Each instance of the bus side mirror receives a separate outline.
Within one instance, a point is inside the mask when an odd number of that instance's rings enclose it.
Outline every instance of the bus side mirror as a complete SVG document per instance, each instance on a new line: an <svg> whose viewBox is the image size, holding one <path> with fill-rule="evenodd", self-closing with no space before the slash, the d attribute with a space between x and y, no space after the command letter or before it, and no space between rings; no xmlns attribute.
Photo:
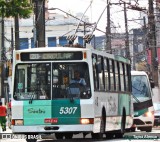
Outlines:
<svg viewBox="0 0 160 142"><path fill-rule="evenodd" d="M155 86L155 84L153 80L151 79L149 79L150 81L151 88L154 88Z"/></svg>
<svg viewBox="0 0 160 142"><path fill-rule="evenodd" d="M97 62L95 66L96 66L96 71L97 73L101 73L102 69L101 63Z"/></svg>

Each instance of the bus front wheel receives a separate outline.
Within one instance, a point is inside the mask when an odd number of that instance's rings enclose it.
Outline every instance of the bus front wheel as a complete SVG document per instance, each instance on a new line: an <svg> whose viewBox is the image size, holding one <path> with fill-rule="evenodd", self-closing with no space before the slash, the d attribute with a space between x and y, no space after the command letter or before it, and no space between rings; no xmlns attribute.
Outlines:
<svg viewBox="0 0 160 142"><path fill-rule="evenodd" d="M152 130L152 126L148 127L146 127L146 132L151 132Z"/></svg>
<svg viewBox="0 0 160 142"><path fill-rule="evenodd" d="M91 133L93 139L103 139L103 135L105 131L105 122L103 116L101 119L100 129L100 133Z"/></svg>
<svg viewBox="0 0 160 142"><path fill-rule="evenodd" d="M152 130L152 126L148 126L150 127L139 127L138 129L142 131L151 132Z"/></svg>

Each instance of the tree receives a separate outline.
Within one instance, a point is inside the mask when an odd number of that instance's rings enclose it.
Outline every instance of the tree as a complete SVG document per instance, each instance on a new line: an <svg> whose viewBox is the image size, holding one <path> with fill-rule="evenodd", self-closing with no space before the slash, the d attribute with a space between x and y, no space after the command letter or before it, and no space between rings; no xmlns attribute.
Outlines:
<svg viewBox="0 0 160 142"><path fill-rule="evenodd" d="M1 8L0 12L0 16L7 17L14 17L15 21L15 49L18 50L19 48L19 18L29 18L31 13L32 13L32 7L28 0L0 0L0 8Z"/></svg>
<svg viewBox="0 0 160 142"><path fill-rule="evenodd" d="M15 21L15 49L18 50L19 48L19 17L22 18L29 18L29 17L32 12L32 8L28 0L0 0L0 14L2 21L1 19L2 29L2 46L1 44L2 55L1 59L5 57L4 48L4 17L14 17ZM4 94L4 77L2 73L1 74L1 88L0 92L2 99L5 95ZM3 72L4 67L4 63L2 63L1 65L1 69Z"/></svg>

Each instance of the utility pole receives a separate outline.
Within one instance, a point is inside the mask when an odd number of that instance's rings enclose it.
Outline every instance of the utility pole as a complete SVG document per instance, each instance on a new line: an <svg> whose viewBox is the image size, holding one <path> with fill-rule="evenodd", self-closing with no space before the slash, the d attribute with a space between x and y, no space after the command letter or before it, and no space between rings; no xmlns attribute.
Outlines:
<svg viewBox="0 0 160 142"><path fill-rule="evenodd" d="M4 54L4 10L3 6L1 10L2 14L1 29L1 91L0 89L1 93L0 91L1 95L0 93L2 99L3 98L5 97L4 90L4 70L3 72L4 68L4 57L5 59Z"/></svg>
<svg viewBox="0 0 160 142"><path fill-rule="evenodd" d="M35 6L35 18L36 34L36 40L37 40L35 45L37 46L35 47L45 47L45 0L34 0Z"/></svg>
<svg viewBox="0 0 160 142"><path fill-rule="evenodd" d="M126 4L131 4L131 2L126 3L125 1L121 0L119 0L119 3L110 3L109 0L107 0L107 5L108 3L107 8L107 20L106 35L106 39L107 37L106 42L106 49L110 50L111 52L109 53L112 53L111 46L111 35L110 20L110 4L119 5L124 4L124 13L125 25L126 37L125 41L126 51L126 55L129 60L130 58L129 44L129 40L128 27L127 17L126 8Z"/></svg>
<svg viewBox="0 0 160 142"><path fill-rule="evenodd" d="M157 54L156 41L156 37L155 22L154 11L153 4L153 0L149 0L149 8L148 23L149 30L148 37L149 47L151 51L151 72L152 78L154 81L156 86L158 86L158 63Z"/></svg>
<svg viewBox="0 0 160 142"><path fill-rule="evenodd" d="M17 14L14 18L15 30L15 50L20 50L19 36L19 17Z"/></svg>
<svg viewBox="0 0 160 142"><path fill-rule="evenodd" d="M12 49L11 58L11 62L13 59L13 53L14 47L14 43L13 30L13 26L11 26L11 51Z"/></svg>
<svg viewBox="0 0 160 142"><path fill-rule="evenodd" d="M111 44L111 33L110 20L110 4L109 0L107 0L107 21L106 34L106 50L110 52L108 53L112 53Z"/></svg>
<svg viewBox="0 0 160 142"><path fill-rule="evenodd" d="M124 1L124 15L125 25L126 37L125 42L126 52L126 56L129 60L130 59L130 55L129 44L129 40L128 27L127 15L126 8L126 4Z"/></svg>
<svg viewBox="0 0 160 142"><path fill-rule="evenodd" d="M146 22L146 18L144 15L143 20L143 25L144 23L143 28L143 50L145 53L145 57L147 57L147 37L146 39L147 33L147 29ZM149 73L150 70L150 67L148 63L148 61L146 61L146 66L147 64L146 69Z"/></svg>

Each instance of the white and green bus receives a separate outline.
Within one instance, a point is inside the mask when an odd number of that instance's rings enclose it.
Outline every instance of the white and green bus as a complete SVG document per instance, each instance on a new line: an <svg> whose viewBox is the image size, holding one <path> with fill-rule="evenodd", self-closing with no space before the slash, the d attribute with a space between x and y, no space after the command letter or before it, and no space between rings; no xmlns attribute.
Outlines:
<svg viewBox="0 0 160 142"><path fill-rule="evenodd" d="M134 116L134 124L132 128L133 131L135 131L135 127L136 128L142 131L151 132L154 124L154 108L152 98L153 95L152 90L153 86L154 88L154 83L149 81L148 75L143 71L131 71L132 81L132 90L133 98Z"/></svg>
<svg viewBox="0 0 160 142"><path fill-rule="evenodd" d="M131 89L130 61L127 59L90 48L58 47L49 48L39 48L13 51L13 76L12 117L12 130L14 134L24 134L28 135L33 134L52 134L54 133L57 139L61 139L65 138L68 139L72 138L74 134L82 133L85 134L91 133L93 138L101 139L110 132L119 132L119 134L123 134L125 130L131 127L133 123L133 113ZM85 79L86 85L78 83L70 83L74 76L74 70L79 70L81 77ZM32 140L26 139L28 142Z"/></svg>

